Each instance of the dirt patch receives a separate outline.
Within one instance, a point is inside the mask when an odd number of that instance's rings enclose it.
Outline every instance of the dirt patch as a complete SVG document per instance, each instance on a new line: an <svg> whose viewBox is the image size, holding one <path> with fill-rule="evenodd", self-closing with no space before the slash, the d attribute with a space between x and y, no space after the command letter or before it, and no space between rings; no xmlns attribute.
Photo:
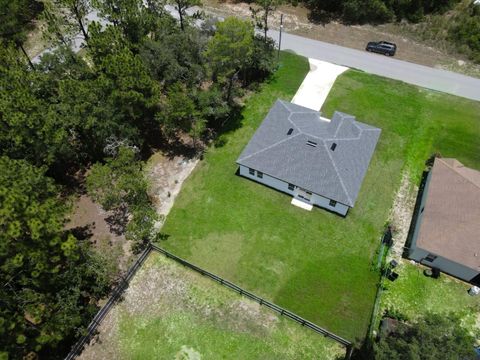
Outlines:
<svg viewBox="0 0 480 360"><path fill-rule="evenodd" d="M350 26L334 21L324 24L314 24L308 20L309 10L302 6L294 7L290 5L281 7L271 16L270 28L278 30L280 25L280 15L284 13L284 28L287 32L309 38L339 45L364 51L367 42L372 41L385 40L395 42L399 48L394 58L428 66L454 71L468 75L480 77L480 65L472 64L465 56L449 53L443 48L436 48L415 38L404 30L402 24L388 24L376 26L368 25L356 25ZM217 0L204 0L204 8L207 13L225 16L239 16L245 18L251 18L249 4L239 3L221 2Z"/></svg>
<svg viewBox="0 0 480 360"><path fill-rule="evenodd" d="M106 211L98 204L93 201L89 196L84 194L76 198L69 221L66 225L66 229L74 229L79 238L88 239L100 253L108 254L109 258L115 258L120 272L127 270L133 258L131 247L131 242L126 240L125 236L115 225L112 212ZM157 211L162 216L162 220L157 227L163 226L163 220L173 206L174 200L180 191L182 184L197 164L199 159L190 160L179 156L171 158L156 152L149 161L147 168L147 175L151 182L150 193Z"/></svg>
<svg viewBox="0 0 480 360"><path fill-rule="evenodd" d="M393 245L391 249L390 256L398 260L402 257L404 248L407 238L414 210L417 191L418 193L418 187L412 185L408 171L404 171L400 186L395 196L394 202L389 217L394 227L393 238Z"/></svg>
<svg viewBox="0 0 480 360"><path fill-rule="evenodd" d="M153 199L158 214L162 215L163 219L167 216L173 205L176 197L180 191L183 183L193 170L199 161L198 159L188 159L184 157L178 156L172 158L156 152L148 161L147 172L151 184L150 195ZM163 220L158 226L163 225Z"/></svg>
<svg viewBox="0 0 480 360"><path fill-rule="evenodd" d="M130 242L126 240L124 235L118 233L112 228L110 219L113 214L103 209L100 205L96 203L87 195L81 195L76 199L69 223L66 226L67 229L76 229L79 233L80 238L84 236L89 239L96 249L100 252L116 259L120 271L126 270L129 264L132 254L130 247Z"/></svg>
<svg viewBox="0 0 480 360"><path fill-rule="evenodd" d="M185 345L183 345L180 350L175 356L175 360L200 360L201 358L201 354L194 349Z"/></svg>
<svg viewBox="0 0 480 360"><path fill-rule="evenodd" d="M119 326L118 321L119 312L117 309L113 309L109 315L104 319L98 329L99 335L95 336L85 348L78 359L87 360L100 360L121 359L118 349L117 342Z"/></svg>
<svg viewBox="0 0 480 360"><path fill-rule="evenodd" d="M231 304L229 308L229 312L233 313L238 315L238 319L235 323L237 330L246 331L248 330L250 324L252 324L261 327L266 330L270 329L280 320L273 313L267 312L258 303L245 300L246 299L239 299Z"/></svg>
<svg viewBox="0 0 480 360"><path fill-rule="evenodd" d="M27 35L26 41L25 42L24 47L30 58L33 58L40 54L51 45L46 41L44 37L44 33L46 28L46 23L42 20L36 20L34 23L34 30L30 31Z"/></svg>
<svg viewBox="0 0 480 360"><path fill-rule="evenodd" d="M170 310L179 310L183 307L181 299L185 297L188 290L188 285L185 280L180 277L174 269L163 264L156 264L152 266L151 262L147 268L134 278L126 292L124 298L122 305L129 315L142 316L150 316L162 314L169 311L165 308L165 304L169 304ZM163 303L163 307L158 305Z"/></svg>

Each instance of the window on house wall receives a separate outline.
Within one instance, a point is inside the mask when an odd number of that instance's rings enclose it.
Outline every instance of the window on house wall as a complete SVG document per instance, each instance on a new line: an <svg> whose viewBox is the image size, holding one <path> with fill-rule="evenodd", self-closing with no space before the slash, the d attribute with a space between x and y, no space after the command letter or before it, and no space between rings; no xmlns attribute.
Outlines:
<svg viewBox="0 0 480 360"><path fill-rule="evenodd" d="M425 257L425 261L432 262L437 258L437 256L432 254L428 254L426 258Z"/></svg>
<svg viewBox="0 0 480 360"><path fill-rule="evenodd" d="M329 204L331 207L335 207L337 203L336 201L332 200L330 200Z"/></svg>
<svg viewBox="0 0 480 360"><path fill-rule="evenodd" d="M263 178L263 173L259 171L257 171L257 177L259 178Z"/></svg>
<svg viewBox="0 0 480 360"><path fill-rule="evenodd" d="M250 168L249 169L249 174L251 175L255 175L255 170Z"/></svg>
<svg viewBox="0 0 480 360"><path fill-rule="evenodd" d="M291 191L293 191L295 187L294 185L289 183L288 185L288 189Z"/></svg>

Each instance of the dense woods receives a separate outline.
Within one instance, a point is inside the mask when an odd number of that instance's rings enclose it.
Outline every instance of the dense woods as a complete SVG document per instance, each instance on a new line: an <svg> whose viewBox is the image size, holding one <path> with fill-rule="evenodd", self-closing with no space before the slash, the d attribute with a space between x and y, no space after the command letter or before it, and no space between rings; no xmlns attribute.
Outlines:
<svg viewBox="0 0 480 360"><path fill-rule="evenodd" d="M164 2L135 0L57 0L44 4L31 0L1 1L0 35L0 303L0 358L60 358L65 354L97 310L97 301L108 294L115 276L108 261L91 246L82 229L65 230L71 210L71 196L82 188L105 209L113 212L122 231L133 244L133 250L138 251L157 235L154 225L158 218L147 193L148 184L143 175L144 160L154 151L161 150L192 154L199 153L229 122L240 106L238 101L249 87L269 76L276 66L272 41L255 35L252 22L233 19L211 26L195 27L186 10L196 1L173 1L182 21L176 20L164 10ZM46 37L55 44L37 63L30 59L22 47L37 18L46 24ZM85 41L81 53L75 53L68 45L76 34L82 34ZM106 24L87 21L85 17L93 7L98 9Z"/></svg>
<svg viewBox="0 0 480 360"><path fill-rule="evenodd" d="M329 0L325 1L315 0L306 0L305 3L311 10L311 18L321 20L332 16L340 18L348 23L385 23L383 22L406 20L416 22L421 21L425 15L433 13L440 13L450 9L458 0L343 0L339 1Z"/></svg>

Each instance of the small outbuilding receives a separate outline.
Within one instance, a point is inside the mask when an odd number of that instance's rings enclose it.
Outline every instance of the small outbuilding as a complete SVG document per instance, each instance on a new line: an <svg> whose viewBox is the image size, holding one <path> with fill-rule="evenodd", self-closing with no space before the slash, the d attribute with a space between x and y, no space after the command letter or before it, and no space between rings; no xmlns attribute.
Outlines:
<svg viewBox="0 0 480 360"><path fill-rule="evenodd" d="M408 252L408 257L422 264L439 269L444 272L476 285L480 285L480 171L466 167L456 159L448 158L436 158L432 167L426 179L416 214L412 222L413 232Z"/></svg>
<svg viewBox="0 0 480 360"><path fill-rule="evenodd" d="M378 128L356 121L356 117L336 111L331 120L322 117L318 111L284 101L277 100L237 160L240 175L291 195L297 200L310 206L315 205L345 216L350 208L354 206L381 132Z"/></svg>

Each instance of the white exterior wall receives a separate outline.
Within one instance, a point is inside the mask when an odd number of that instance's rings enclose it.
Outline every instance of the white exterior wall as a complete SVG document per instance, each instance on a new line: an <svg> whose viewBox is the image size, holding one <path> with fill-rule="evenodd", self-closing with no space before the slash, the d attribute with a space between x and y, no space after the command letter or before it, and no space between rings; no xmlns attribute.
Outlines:
<svg viewBox="0 0 480 360"><path fill-rule="evenodd" d="M337 213L343 216L345 216L350 208L348 206L337 202L335 206L335 207L330 206L330 199L327 198L317 194L312 194L311 202L316 205L320 207L324 208Z"/></svg>
<svg viewBox="0 0 480 360"><path fill-rule="evenodd" d="M239 167L239 173L240 175L278 190L297 198L298 190L296 186L293 191L288 189L288 183L278 179L265 174L263 174L263 178L258 178L256 170L254 175L250 175L249 168L241 165ZM329 206L330 199L324 197L320 195L312 193L310 203L317 206L324 208L344 216L347 214L349 207L341 203L337 203L335 207ZM304 199L300 199L301 201L305 201Z"/></svg>

